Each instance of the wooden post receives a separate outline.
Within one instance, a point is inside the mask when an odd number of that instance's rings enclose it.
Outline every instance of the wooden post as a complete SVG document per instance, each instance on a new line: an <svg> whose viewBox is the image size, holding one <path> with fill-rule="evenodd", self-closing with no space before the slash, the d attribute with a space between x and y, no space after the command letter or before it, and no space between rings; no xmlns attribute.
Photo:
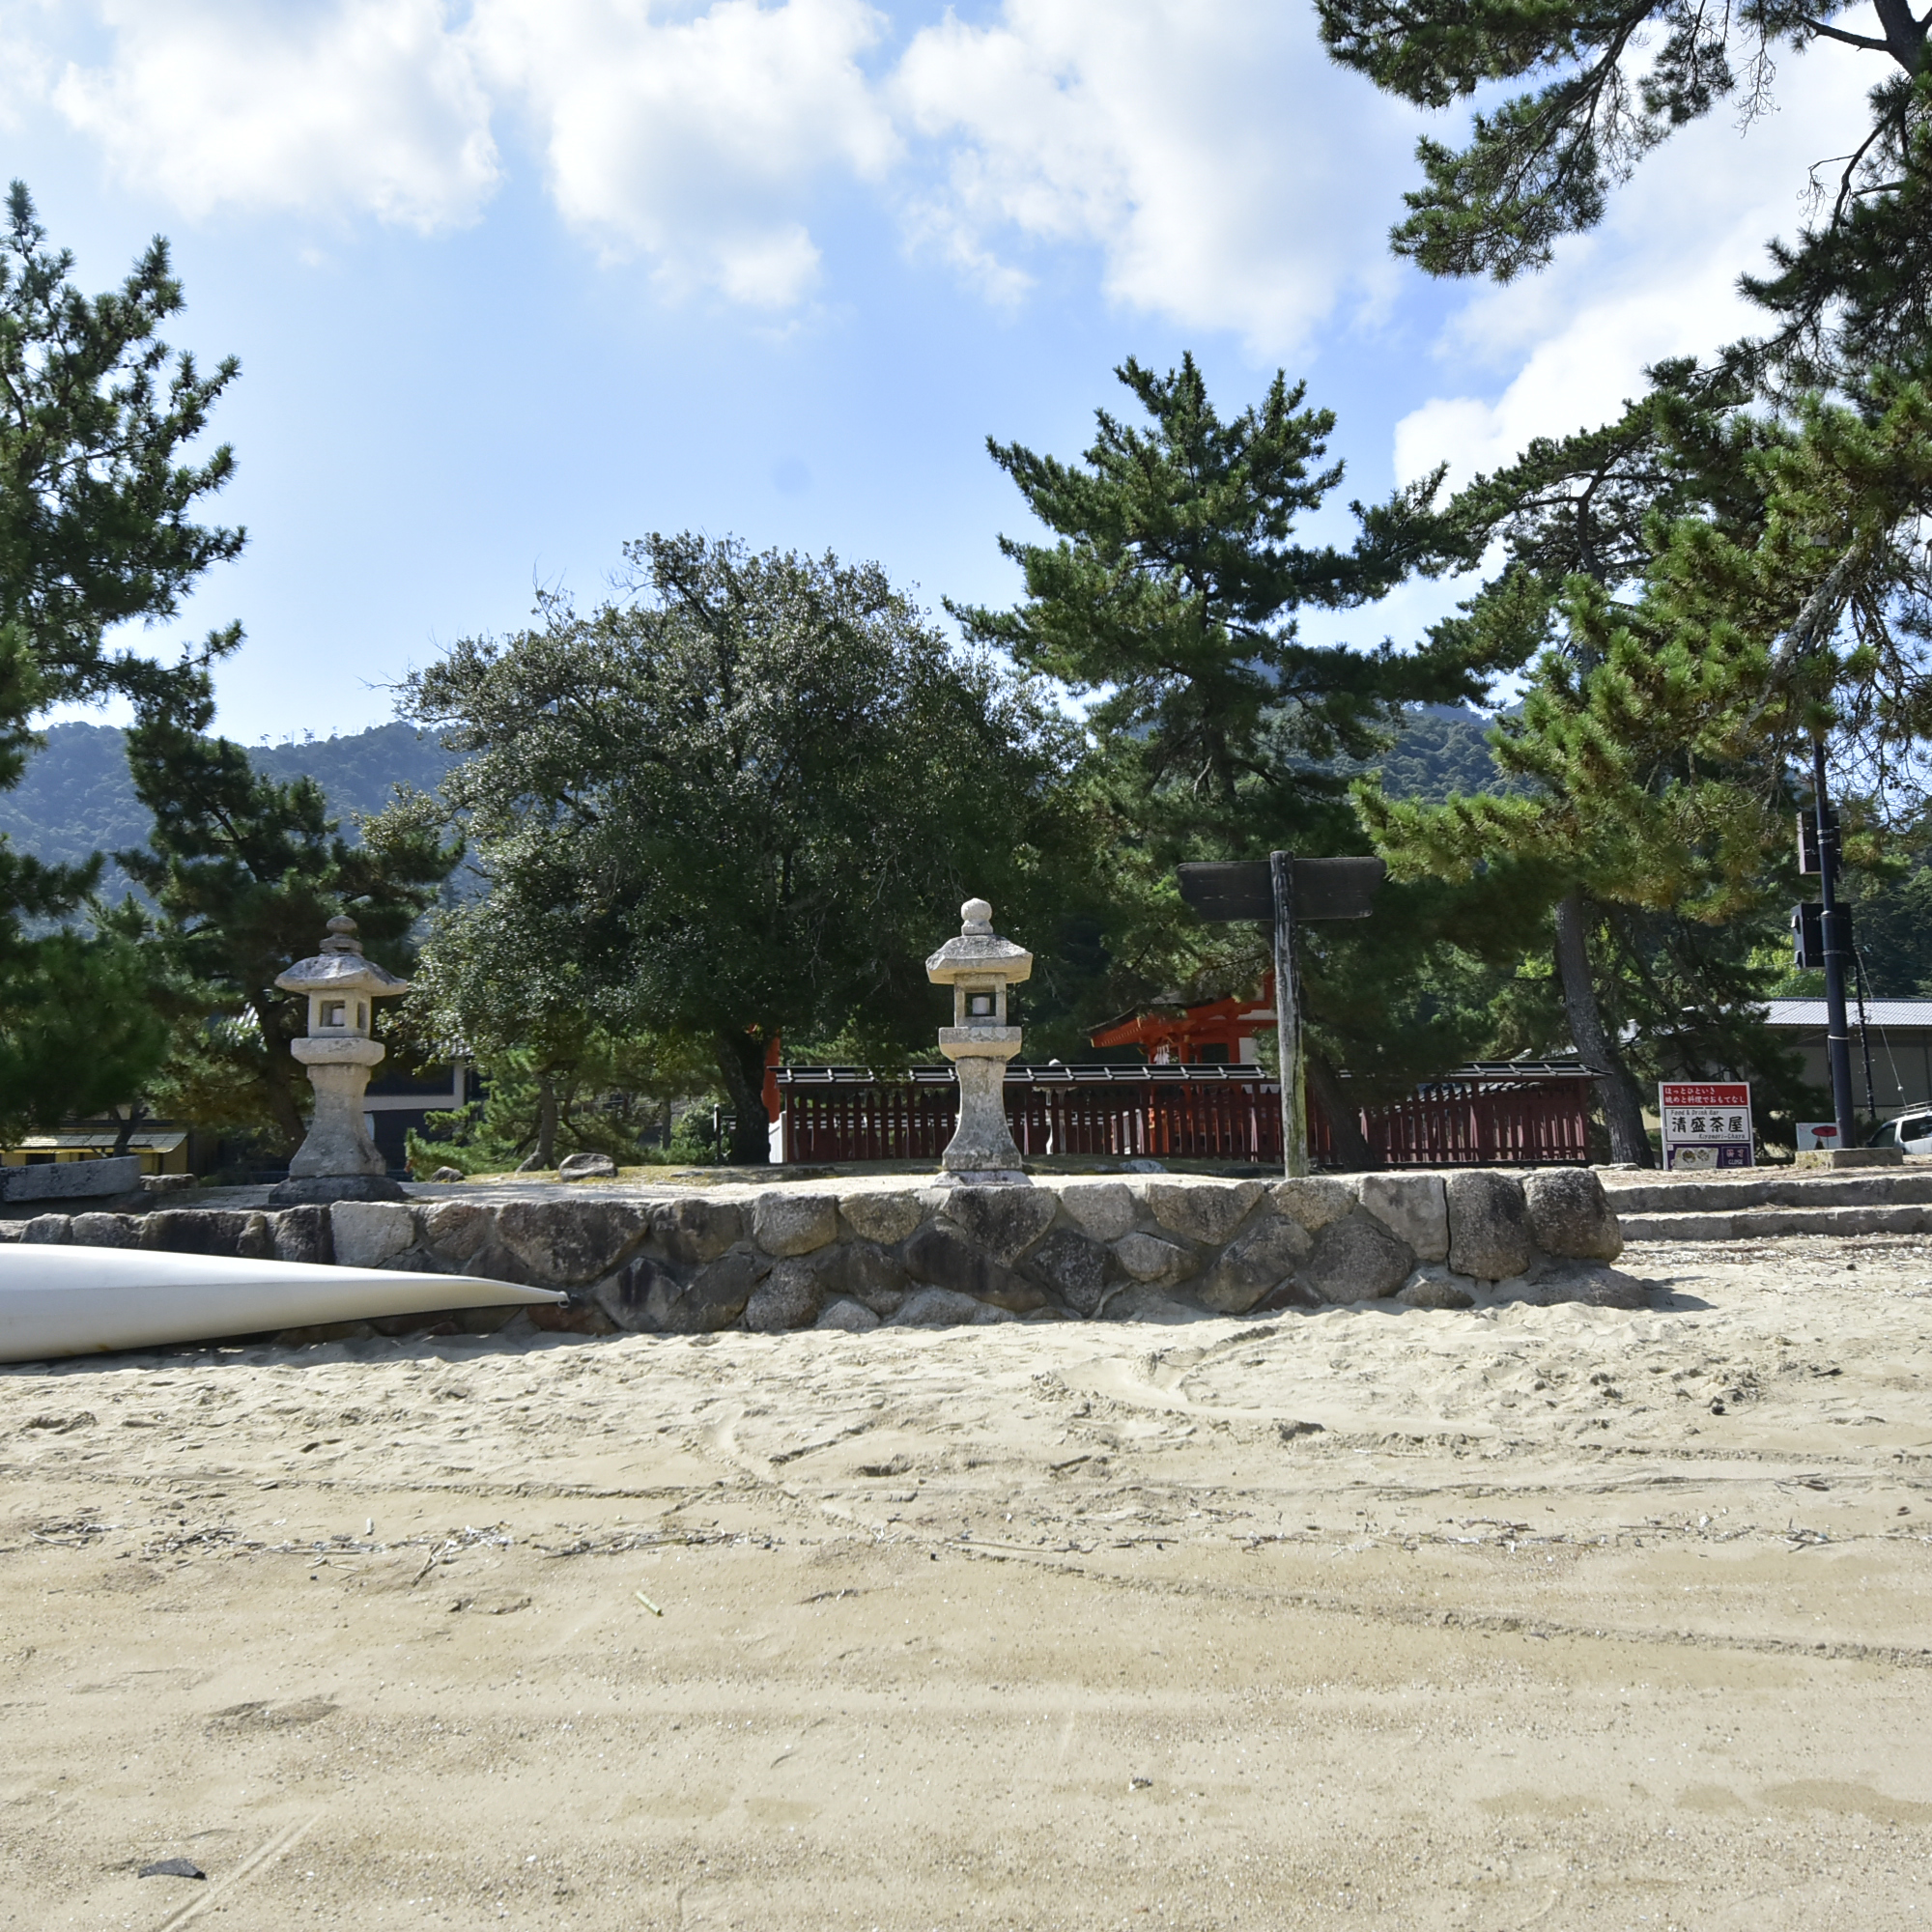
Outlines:
<svg viewBox="0 0 1932 1932"><path fill-rule="evenodd" d="M1304 1073L1295 968L1293 887L1293 859L1290 853L1272 852L1269 859L1273 897L1273 942L1282 1113L1284 1174L1291 1179L1307 1176L1308 1160Z"/></svg>

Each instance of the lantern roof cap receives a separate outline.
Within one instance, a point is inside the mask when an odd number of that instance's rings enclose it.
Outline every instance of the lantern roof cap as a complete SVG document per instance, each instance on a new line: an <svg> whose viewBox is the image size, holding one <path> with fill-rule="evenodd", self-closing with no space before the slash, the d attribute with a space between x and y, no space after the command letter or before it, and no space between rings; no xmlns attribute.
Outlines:
<svg viewBox="0 0 1932 1932"><path fill-rule="evenodd" d="M409 992L411 984L363 955L355 920L339 915L327 921L327 934L318 954L295 962L273 981L278 988L297 993L311 994L361 992L373 998Z"/></svg>
<svg viewBox="0 0 1932 1932"><path fill-rule="evenodd" d="M929 980L937 983L951 983L965 980L997 980L1012 982L1026 980L1031 974L1034 954L993 931L990 903L980 898L971 898L962 905L962 931L925 960Z"/></svg>

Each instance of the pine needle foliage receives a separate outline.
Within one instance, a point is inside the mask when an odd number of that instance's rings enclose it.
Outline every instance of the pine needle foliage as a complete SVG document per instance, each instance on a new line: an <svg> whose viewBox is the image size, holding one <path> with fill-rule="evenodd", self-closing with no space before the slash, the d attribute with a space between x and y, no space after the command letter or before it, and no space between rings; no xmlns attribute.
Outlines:
<svg viewBox="0 0 1932 1932"><path fill-rule="evenodd" d="M109 644L115 626L168 618L206 569L240 553L243 531L196 522L199 501L229 480L234 457L225 443L197 463L185 457L238 367L230 357L205 375L188 354L173 355L157 331L184 304L164 242L156 239L119 289L89 298L71 283L72 255L50 247L25 185L13 183L0 220L0 788L14 788L40 739L33 726L52 704L118 696L152 703L181 676L239 642L239 629L216 632L180 670ZM0 1135L99 1111L128 1098L153 1072L166 1047L166 1030L143 996L147 967L126 935L113 929L45 931L48 923L71 923L99 878L99 857L72 866L44 865L0 838Z"/></svg>
<svg viewBox="0 0 1932 1932"><path fill-rule="evenodd" d="M418 796L362 822L359 843L343 838L318 783L303 776L284 783L256 772L243 746L209 733L214 703L205 674L150 710L128 733L128 753L138 795L155 819L148 846L116 855L155 902L152 916L128 899L116 914L118 930L144 943L153 966L153 1003L172 1022L167 1061L147 1085L151 1110L218 1132L254 1136L268 1153L286 1158L300 1142L310 1096L306 1077L288 1047L306 1028L305 1001L272 984L289 963L316 952L331 916L348 913L369 956L406 978L413 964L412 931L461 858L461 843L442 841L436 815ZM394 1012L378 1009L391 1055L407 1065L420 1044L397 1030Z"/></svg>

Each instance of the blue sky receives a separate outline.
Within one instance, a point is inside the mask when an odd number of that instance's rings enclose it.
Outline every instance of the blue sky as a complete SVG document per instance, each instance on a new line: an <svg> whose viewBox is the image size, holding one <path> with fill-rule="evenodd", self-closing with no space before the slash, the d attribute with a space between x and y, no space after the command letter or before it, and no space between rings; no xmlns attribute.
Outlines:
<svg viewBox="0 0 1932 1932"><path fill-rule="evenodd" d="M216 420L241 465L218 513L250 527L247 554L208 578L176 631L242 619L249 641L220 673L221 728L249 741L359 728L391 716L390 683L457 637L522 624L539 581L594 600L627 537L685 527L880 562L925 597L1008 601L1015 586L994 539L1027 526L1011 489L983 454L986 435L1076 455L1125 355L1166 366L1193 348L1225 410L1254 399L1278 365L1336 412L1349 494L1374 495L1441 460L1461 473L1505 461L1530 436L1601 420L1660 355L1708 351L1747 324L1731 286L1771 233L1795 226L1807 164L1845 148L1874 64L1829 45L1784 61L1777 113L1744 131L1721 111L1647 160L1600 233L1566 245L1551 270L1508 290L1432 283L1386 253L1418 130L1435 125L1321 60L1310 6L1268 0L1009 0L947 8L840 0L0 0L0 148L90 289L117 280L151 233L169 235L190 305L173 339L244 365ZM1425 584L1319 628L1321 637L1412 639L1449 594Z"/></svg>

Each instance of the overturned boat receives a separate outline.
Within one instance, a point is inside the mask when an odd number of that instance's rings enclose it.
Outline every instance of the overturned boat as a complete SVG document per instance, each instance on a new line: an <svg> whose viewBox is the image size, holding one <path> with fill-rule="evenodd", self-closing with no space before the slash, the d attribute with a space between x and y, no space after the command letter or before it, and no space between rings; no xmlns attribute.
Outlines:
<svg viewBox="0 0 1932 1932"><path fill-rule="evenodd" d="M554 1304L568 1299L560 1293L474 1277L86 1246L24 1244L0 1246L0 1362L34 1361L184 1342L206 1341L328 1323L495 1306Z"/></svg>

